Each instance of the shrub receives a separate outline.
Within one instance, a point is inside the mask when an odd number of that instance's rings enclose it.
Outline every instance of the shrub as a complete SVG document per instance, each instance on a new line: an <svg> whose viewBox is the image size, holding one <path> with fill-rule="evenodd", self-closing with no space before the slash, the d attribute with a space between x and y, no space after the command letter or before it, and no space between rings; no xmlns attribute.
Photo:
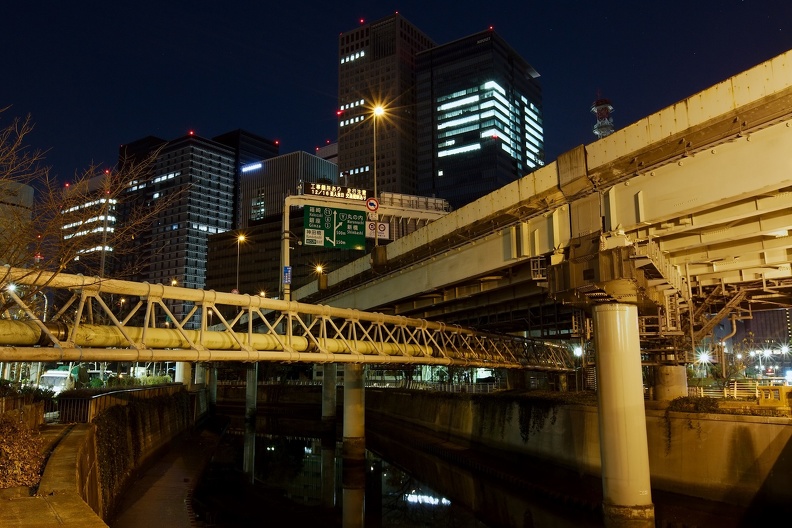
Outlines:
<svg viewBox="0 0 792 528"><path fill-rule="evenodd" d="M20 486L26 486L30 487L38 484L43 466L44 459L43 452L44 440L38 433L30 430L19 420L6 415L0 415L0 488L8 488Z"/></svg>

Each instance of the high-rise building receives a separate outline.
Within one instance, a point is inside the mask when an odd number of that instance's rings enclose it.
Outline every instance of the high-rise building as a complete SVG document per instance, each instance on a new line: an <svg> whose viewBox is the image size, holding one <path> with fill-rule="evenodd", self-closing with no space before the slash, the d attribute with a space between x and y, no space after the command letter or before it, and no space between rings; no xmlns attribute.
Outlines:
<svg viewBox="0 0 792 528"><path fill-rule="evenodd" d="M235 153L235 166L238 170L234 188L239 190L244 173L241 170L258 162L278 156L279 152L279 145L277 141L267 139L240 129L214 137L214 141L233 148ZM243 226L244 220L241 202L237 199L235 214L235 226Z"/></svg>
<svg viewBox="0 0 792 528"><path fill-rule="evenodd" d="M378 192L416 193L416 170L415 57L417 53L433 46L432 40L402 16L397 13L377 21L343 33L339 36L339 67L338 96L339 100L338 165L345 186L374 190L375 119L372 110L379 105L385 109L385 114L376 118L376 187Z"/></svg>
<svg viewBox="0 0 792 528"><path fill-rule="evenodd" d="M338 159L338 142L332 143L328 143L321 147L316 147L316 156L318 157L334 163L337 165Z"/></svg>
<svg viewBox="0 0 792 528"><path fill-rule="evenodd" d="M239 192L242 215L237 230L208 237L206 288L221 291L231 291L235 289L242 293L258 294L263 292L268 296L279 296L281 242L284 236L291 237L296 245L301 235L302 209L293 210L292 233L283 233L282 225L284 201L287 196L301 193L302 187L310 182L338 183L338 165L305 152L299 151L243 165ZM328 251L298 247L294 256L303 265L295 266L294 282L302 284L313 273L315 265L349 261L349 256L338 252L331 256Z"/></svg>
<svg viewBox="0 0 792 528"><path fill-rule="evenodd" d="M238 163L252 158L263 159L273 154L271 147L275 144L246 132L237 131L217 137L220 141L203 138L192 134L170 141L148 137L121 147L120 156L122 164L130 160L140 160L156 152L147 180L129 182L127 196L121 208L120 222L128 221L133 208L142 204L148 206L152 216L148 228L141 231L136 238L138 250L134 255L125 256L116 263L124 275L136 280L200 289L204 288L207 256L206 249L209 235L228 231L234 228L238 200L235 191L241 169ZM188 312L189 307L176 304L171 308L178 318Z"/></svg>
<svg viewBox="0 0 792 528"><path fill-rule="evenodd" d="M334 184L338 183L338 169L336 164L303 151L298 151L264 160L258 160L241 167L241 173L239 190L241 215L236 227L244 228L271 215L282 214L285 198L290 195L300 194L302 186L307 183L321 181Z"/></svg>
<svg viewBox="0 0 792 528"><path fill-rule="evenodd" d="M458 208L513 181L544 165L544 142L541 95L537 72L493 30L486 30L422 52L417 55L418 195L444 197L454 208Z"/></svg>
<svg viewBox="0 0 792 528"><path fill-rule="evenodd" d="M33 223L34 190L32 186L6 180L0 183L0 223L3 227L0 231L0 265L23 266L33 264L36 257L28 252L34 239L31 230Z"/></svg>
<svg viewBox="0 0 792 528"><path fill-rule="evenodd" d="M117 219L116 214L117 200L106 187L108 179L101 175L71 184L67 184L63 191L62 222L62 237L64 246L70 246L75 255L73 261L68 264L67 270L72 273L82 273L104 277L108 269L108 264L113 251L112 235Z"/></svg>

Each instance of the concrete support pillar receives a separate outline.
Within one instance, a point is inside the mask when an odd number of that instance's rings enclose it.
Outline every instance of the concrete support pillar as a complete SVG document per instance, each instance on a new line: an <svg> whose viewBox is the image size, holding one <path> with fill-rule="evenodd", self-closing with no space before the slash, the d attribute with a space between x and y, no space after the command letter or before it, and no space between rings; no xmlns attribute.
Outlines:
<svg viewBox="0 0 792 528"><path fill-rule="evenodd" d="M526 379L527 373L521 370L515 369L509 369L506 373L507 389L522 389L527 387Z"/></svg>
<svg viewBox="0 0 792 528"><path fill-rule="evenodd" d="M218 369L213 363L207 370L207 380L208 396L210 409L214 409L216 407L217 399L217 381Z"/></svg>
<svg viewBox="0 0 792 528"><path fill-rule="evenodd" d="M364 487L348 487L345 485L342 490L342 528L363 528L365 525L364 519L365 519L364 509L365 491ZM363 471L361 468L359 471Z"/></svg>
<svg viewBox="0 0 792 528"><path fill-rule="evenodd" d="M669 401L679 397L688 396L687 377L686 367L682 365L680 366L661 366L655 367L655 374L654 399L660 401Z"/></svg>
<svg viewBox="0 0 792 528"><path fill-rule="evenodd" d="M256 439L256 426L255 422L246 422L245 427L243 453L243 472L246 476L250 484L255 484L255 461Z"/></svg>
<svg viewBox="0 0 792 528"><path fill-rule="evenodd" d="M603 493L603 514L606 527L633 528L654 528L654 508L651 497L650 476L637 312L636 305L614 304L597 304L593 309L594 335L598 374L599 429L601 450Z"/></svg>
<svg viewBox="0 0 792 528"><path fill-rule="evenodd" d="M333 432L328 434L324 434L321 439L321 498L322 506L326 508L333 508L335 504L336 478L336 465L335 461L336 449L336 442L335 433Z"/></svg>
<svg viewBox="0 0 792 528"><path fill-rule="evenodd" d="M333 363L323 365L322 401L322 421L326 420L330 421L335 420L336 416L337 398L337 364Z"/></svg>
<svg viewBox="0 0 792 528"><path fill-rule="evenodd" d="M364 364L346 364L344 372L344 393L342 463L342 528L362 528L365 524L364 506L365 496L365 423L364 374Z"/></svg>
<svg viewBox="0 0 792 528"><path fill-rule="evenodd" d="M383 512L383 464L381 458L375 457L369 460L366 466L367 472L365 486L365 524L366 528L382 528Z"/></svg>
<svg viewBox="0 0 792 528"><path fill-rule="evenodd" d="M564 373L558 373L558 390L561 392L569 392L568 375Z"/></svg>
<svg viewBox="0 0 792 528"><path fill-rule="evenodd" d="M192 367L191 363L185 362L177 362L176 365L175 377L175 381L183 384L188 391L192 389L193 383Z"/></svg>
<svg viewBox="0 0 792 528"><path fill-rule="evenodd" d="M206 381L206 369L205 364L201 363L194 363L194 371L193 380L196 385L205 385Z"/></svg>
<svg viewBox="0 0 792 528"><path fill-rule="evenodd" d="M344 459L363 460L365 453L365 433L364 376L364 364L345 364L344 377L343 442L343 447L342 451Z"/></svg>
<svg viewBox="0 0 792 528"><path fill-rule="evenodd" d="M246 377L246 405L245 420L251 423L256 423L258 386L258 362L247 364Z"/></svg>

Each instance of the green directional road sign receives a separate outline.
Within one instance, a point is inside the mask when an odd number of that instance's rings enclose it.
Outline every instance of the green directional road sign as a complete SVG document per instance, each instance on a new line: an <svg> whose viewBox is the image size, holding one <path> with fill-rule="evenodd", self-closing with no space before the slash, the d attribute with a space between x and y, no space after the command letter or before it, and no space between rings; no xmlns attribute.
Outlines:
<svg viewBox="0 0 792 528"><path fill-rule="evenodd" d="M362 211L357 211L314 205L304 206L304 242L306 246L323 247L332 247L340 249L365 249L365 235L366 213Z"/></svg>

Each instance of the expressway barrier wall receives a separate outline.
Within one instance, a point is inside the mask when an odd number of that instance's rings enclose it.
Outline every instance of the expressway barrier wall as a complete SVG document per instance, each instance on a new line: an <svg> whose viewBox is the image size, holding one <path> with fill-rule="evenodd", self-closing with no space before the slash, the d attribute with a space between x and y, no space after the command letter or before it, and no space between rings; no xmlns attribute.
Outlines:
<svg viewBox="0 0 792 528"><path fill-rule="evenodd" d="M792 473L792 419L782 417L673 412L667 413L660 402L647 402L647 429L652 487L708 500L725 502L747 508L757 501L763 504L787 506L792 498L792 489L788 485L788 475ZM600 476L600 445L597 407L541 400L459 394L446 394L388 389L366 389L366 408L368 413L382 413L391 420L396 419L427 428L438 434L469 441L481 446L543 458L583 474Z"/></svg>

